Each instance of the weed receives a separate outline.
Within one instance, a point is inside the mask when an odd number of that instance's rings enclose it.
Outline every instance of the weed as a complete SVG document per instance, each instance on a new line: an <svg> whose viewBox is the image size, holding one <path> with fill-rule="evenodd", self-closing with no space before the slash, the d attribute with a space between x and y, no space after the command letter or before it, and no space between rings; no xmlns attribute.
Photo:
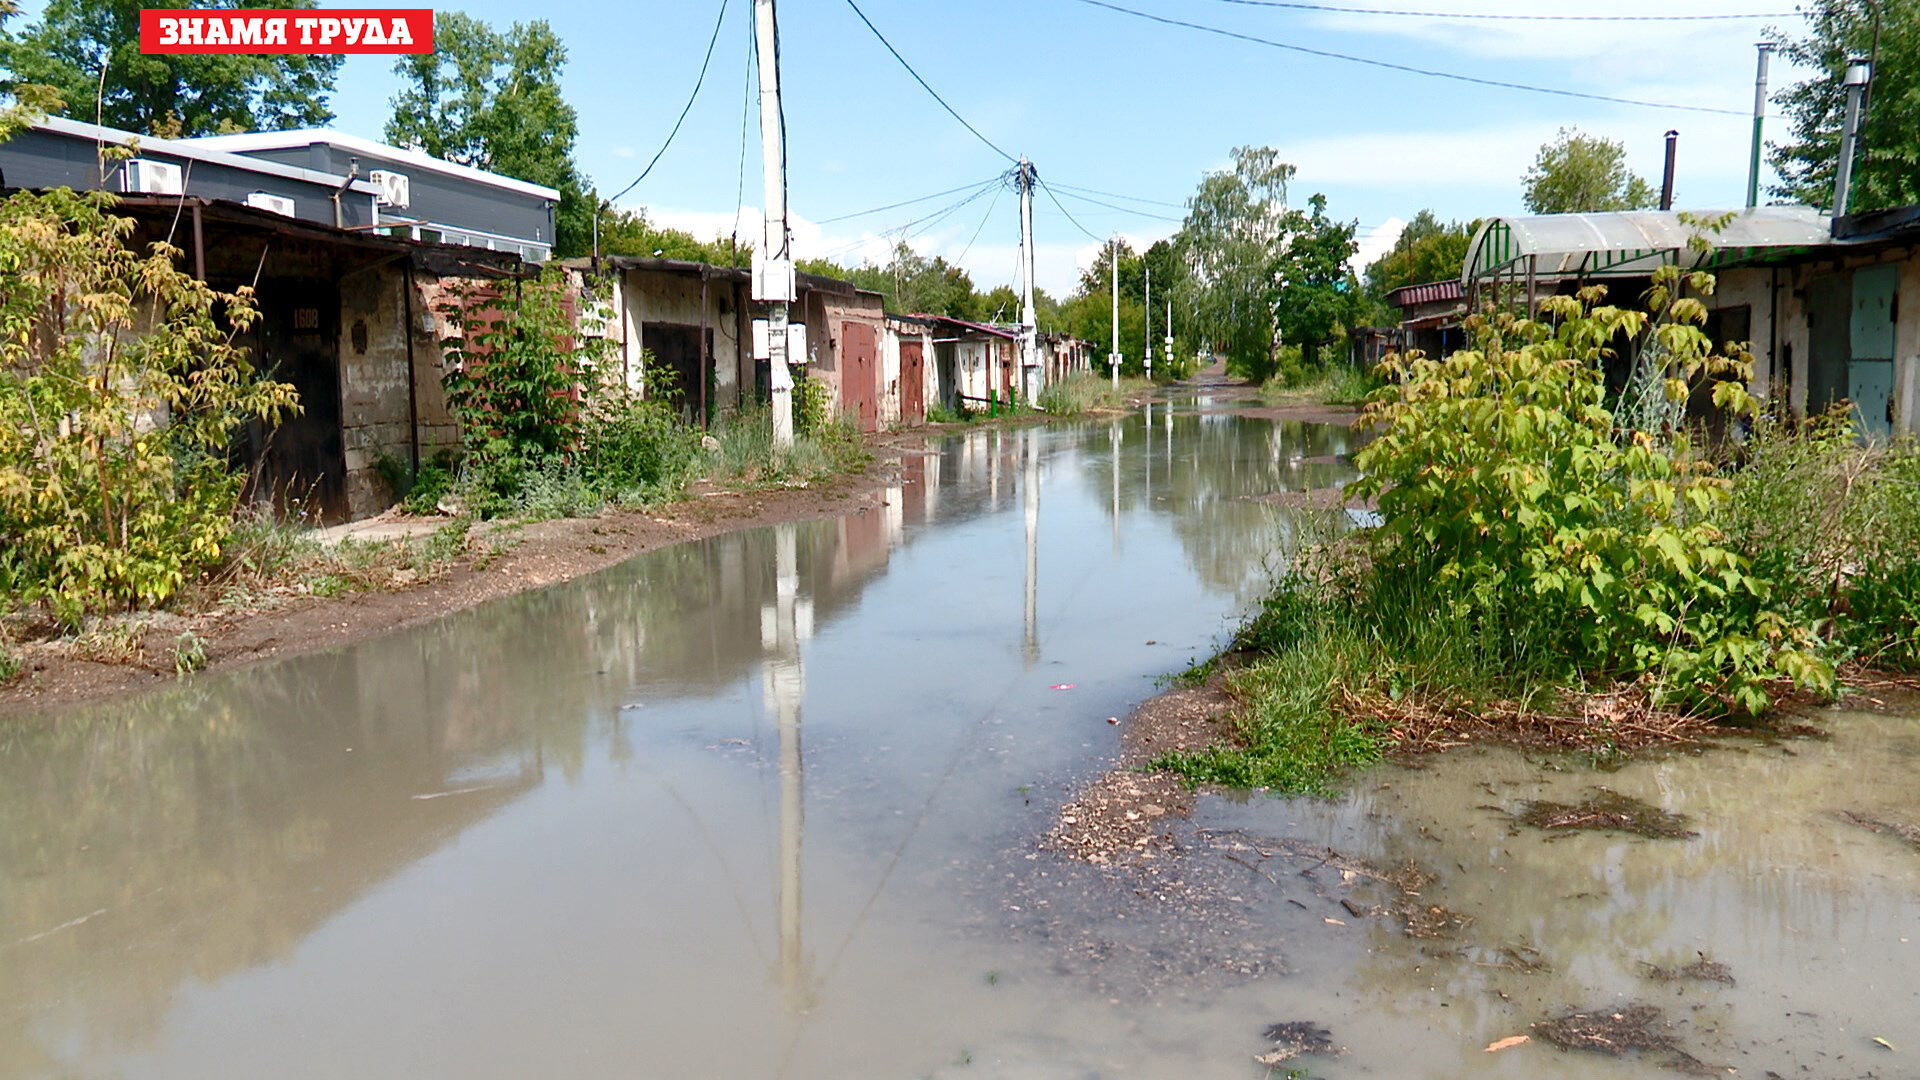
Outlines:
<svg viewBox="0 0 1920 1080"><path fill-rule="evenodd" d="M931 424L959 424L971 422L980 415L966 408L963 403L953 408L942 405L935 405L928 408L926 416L927 422Z"/></svg>
<svg viewBox="0 0 1920 1080"><path fill-rule="evenodd" d="M174 669L177 676L182 677L205 667L208 660L207 644L200 636L191 630L187 630L177 636L171 650Z"/></svg>
<svg viewBox="0 0 1920 1080"><path fill-rule="evenodd" d="M13 651L9 642L0 637L0 686L11 682L20 675L24 668L24 663L18 654Z"/></svg>
<svg viewBox="0 0 1920 1080"><path fill-rule="evenodd" d="M130 619L102 620L94 627L73 638L71 645L73 654L79 658L105 664L129 664L137 662L143 656L146 627L144 623Z"/></svg>
<svg viewBox="0 0 1920 1080"><path fill-rule="evenodd" d="M1035 404L1047 414L1058 417L1070 417L1096 411L1123 409L1130 399L1150 389L1153 385L1149 380L1137 377L1123 378L1117 388L1108 378L1083 373L1069 376L1043 389L1035 400Z"/></svg>

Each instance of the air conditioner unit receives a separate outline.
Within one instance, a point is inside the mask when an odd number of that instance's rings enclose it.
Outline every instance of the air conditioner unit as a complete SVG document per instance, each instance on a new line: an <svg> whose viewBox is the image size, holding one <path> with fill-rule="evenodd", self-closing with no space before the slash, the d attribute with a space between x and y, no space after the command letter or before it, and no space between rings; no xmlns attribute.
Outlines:
<svg viewBox="0 0 1920 1080"><path fill-rule="evenodd" d="M376 199L379 206L405 209L410 206L410 178L405 174L383 170L371 170L367 178L379 189Z"/></svg>
<svg viewBox="0 0 1920 1080"><path fill-rule="evenodd" d="M248 206L292 218L296 216L296 205L294 199L286 196L277 195L262 191L256 191L247 195L245 201Z"/></svg>
<svg viewBox="0 0 1920 1080"><path fill-rule="evenodd" d="M123 170L123 192L178 196L184 194L182 166L173 163L142 159L134 159L125 163Z"/></svg>

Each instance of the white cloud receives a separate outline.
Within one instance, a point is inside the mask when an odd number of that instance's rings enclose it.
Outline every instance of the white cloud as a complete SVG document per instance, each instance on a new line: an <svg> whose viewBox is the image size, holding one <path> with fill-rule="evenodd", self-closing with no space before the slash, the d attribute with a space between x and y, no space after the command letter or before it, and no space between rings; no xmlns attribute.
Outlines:
<svg viewBox="0 0 1920 1080"><path fill-rule="evenodd" d="M637 158L638 152L634 147L621 145L613 147L607 152L612 156L616 158L629 160Z"/></svg>
<svg viewBox="0 0 1920 1080"><path fill-rule="evenodd" d="M1347 264L1357 274L1363 272L1366 267L1392 248L1404 230L1406 223L1403 218L1392 217L1357 237L1357 251Z"/></svg>

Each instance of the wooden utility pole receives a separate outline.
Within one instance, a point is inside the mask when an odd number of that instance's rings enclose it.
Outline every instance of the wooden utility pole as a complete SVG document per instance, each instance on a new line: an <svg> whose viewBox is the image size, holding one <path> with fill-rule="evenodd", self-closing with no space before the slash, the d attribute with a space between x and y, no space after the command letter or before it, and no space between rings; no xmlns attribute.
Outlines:
<svg viewBox="0 0 1920 1080"><path fill-rule="evenodd" d="M797 298L788 224L785 148L778 59L778 31L774 0L755 0L756 34L760 97L760 125L763 148L764 231L762 247L754 254L753 299L769 304L767 343L774 447L781 452L793 445L792 374L789 365L789 305Z"/></svg>

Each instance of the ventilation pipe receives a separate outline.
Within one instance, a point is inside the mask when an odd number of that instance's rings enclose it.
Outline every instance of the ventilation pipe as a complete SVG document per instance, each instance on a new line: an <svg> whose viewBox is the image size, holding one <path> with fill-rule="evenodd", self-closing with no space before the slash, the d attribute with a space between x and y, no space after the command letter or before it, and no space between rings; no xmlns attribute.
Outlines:
<svg viewBox="0 0 1920 1080"><path fill-rule="evenodd" d="M1663 212L1672 210L1675 177L1678 130L1668 130L1665 134L1665 161L1660 201L1660 208Z"/></svg>
<svg viewBox="0 0 1920 1080"><path fill-rule="evenodd" d="M1832 212L1836 218L1847 214L1854 161L1859 138L1862 96L1871 80L1871 64L1865 57L1849 57L1844 78L1846 97L1846 109L1838 162Z"/></svg>
<svg viewBox="0 0 1920 1080"><path fill-rule="evenodd" d="M1758 56L1750 165L1746 204L1749 209L1757 207L1759 192L1759 182L1763 145L1763 129L1767 102L1769 58L1774 45L1770 42L1761 42L1757 44Z"/></svg>

